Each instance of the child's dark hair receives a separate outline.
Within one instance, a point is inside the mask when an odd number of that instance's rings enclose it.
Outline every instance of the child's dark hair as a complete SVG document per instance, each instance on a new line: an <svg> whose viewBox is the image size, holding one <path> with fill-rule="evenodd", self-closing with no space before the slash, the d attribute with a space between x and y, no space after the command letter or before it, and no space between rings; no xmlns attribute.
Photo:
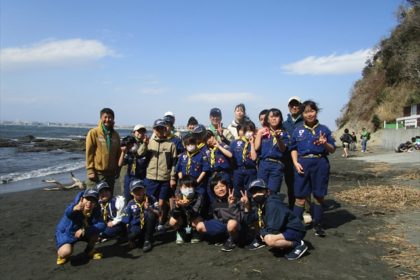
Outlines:
<svg viewBox="0 0 420 280"><path fill-rule="evenodd" d="M235 106L235 110L239 108L241 108L245 115L246 113L246 109L244 104L242 103L239 104Z"/></svg>
<svg viewBox="0 0 420 280"><path fill-rule="evenodd" d="M212 191L213 191L215 186L220 182L225 185L229 188L229 182L225 179L224 179L222 175L217 172L213 174L213 175L210 179L210 186Z"/></svg>
<svg viewBox="0 0 420 280"><path fill-rule="evenodd" d="M186 176L183 176L183 178L179 179L179 183L178 181L179 186L183 186L184 185L188 187L192 187L195 188L196 186L196 180L192 179L194 178L188 175L184 175Z"/></svg>
<svg viewBox="0 0 420 280"><path fill-rule="evenodd" d="M196 126L197 124L198 126L198 122L197 119L193 116L192 116L188 119L187 126L192 125Z"/></svg>
<svg viewBox="0 0 420 280"><path fill-rule="evenodd" d="M128 136L124 137L121 141L121 146L124 147L125 147L129 145L134 145L132 144L136 143L136 139L132 136Z"/></svg>
<svg viewBox="0 0 420 280"><path fill-rule="evenodd" d="M101 118L103 114L107 114L113 116L111 117L115 118L115 115L113 110L109 108L103 108L100 112L100 116Z"/></svg>
<svg viewBox="0 0 420 280"><path fill-rule="evenodd" d="M265 116L264 123L268 125L269 123L269 116L271 113L275 116L279 116L280 117L280 121L278 127L276 127L281 129L283 128L283 124L282 124L284 119L283 118L282 113L279 109L275 108L272 108L268 110Z"/></svg>
<svg viewBox="0 0 420 280"><path fill-rule="evenodd" d="M255 124L251 121L247 121L243 124L238 124L236 128L238 133L239 133L240 129L241 131L242 129L245 134L247 131L253 131L254 133L255 129Z"/></svg>
<svg viewBox="0 0 420 280"><path fill-rule="evenodd" d="M346 128L344 131L344 133L349 133L349 130Z"/></svg>
<svg viewBox="0 0 420 280"><path fill-rule="evenodd" d="M192 144L196 144L197 142L197 138L192 134L188 134L184 136L182 140L185 147L186 146Z"/></svg>
<svg viewBox="0 0 420 280"><path fill-rule="evenodd" d="M206 130L205 141L209 141L207 140L210 139L210 138L215 136L214 133L210 130Z"/></svg>
<svg viewBox="0 0 420 280"><path fill-rule="evenodd" d="M263 115L267 115L267 114L269 110L267 109L262 110L259 114L259 118L260 117Z"/></svg>
<svg viewBox="0 0 420 280"><path fill-rule="evenodd" d="M308 100L302 103L302 110L306 110L304 109L309 106L313 111L314 109L317 113L321 110L320 109L317 104L317 103L311 100Z"/></svg>

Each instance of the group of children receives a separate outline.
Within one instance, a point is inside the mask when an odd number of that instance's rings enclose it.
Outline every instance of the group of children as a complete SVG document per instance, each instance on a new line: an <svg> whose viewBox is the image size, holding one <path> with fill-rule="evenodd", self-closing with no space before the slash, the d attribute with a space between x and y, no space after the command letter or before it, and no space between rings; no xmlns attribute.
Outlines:
<svg viewBox="0 0 420 280"><path fill-rule="evenodd" d="M319 109L314 101L306 101L298 105L303 117L303 123L295 128L291 133L284 129L282 112L277 109L263 110L260 115L262 129L256 129L255 124L246 117L244 104L239 104L235 109L243 118L231 124L236 134L221 126L221 111L217 108L211 109L209 130L199 123L191 127L191 131L181 139L174 130L175 117L170 111L161 119L155 120L153 127L153 135L148 139L144 125L136 125L132 136L125 137L122 141L119 166L127 166L124 188L124 196L113 196L113 189L105 182L98 183L95 189L89 189L77 195L75 201L69 205L56 230L56 240L58 253L57 264L64 264L71 255L73 244L80 240L87 242L86 255L96 260L103 256L94 249L94 244L118 236L126 237L131 249L141 244L144 252L151 251L155 232L164 232L170 228L176 230L176 244L187 242L196 243L204 239L216 245L221 245L221 250L227 252L233 250L238 245L252 250L267 246L283 250L287 259L292 260L300 258L308 248L303 240L306 230L302 218L307 197L314 196L312 212L314 230L316 236L325 236L322 226L322 203L327 192L329 173L329 163L326 155L335 152L335 145L329 129L318 122L317 115ZM284 205L279 193L286 165L294 165L294 199L289 192L289 208Z"/></svg>

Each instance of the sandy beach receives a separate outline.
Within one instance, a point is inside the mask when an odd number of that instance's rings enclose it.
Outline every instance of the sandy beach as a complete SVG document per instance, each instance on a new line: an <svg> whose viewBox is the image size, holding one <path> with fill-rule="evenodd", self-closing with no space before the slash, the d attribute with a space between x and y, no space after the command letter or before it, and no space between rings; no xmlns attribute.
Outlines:
<svg viewBox="0 0 420 280"><path fill-rule="evenodd" d="M130 250L126 243L119 243L113 240L98 245L98 250L104 253L104 259L87 261L80 257L85 245L82 241L75 246L74 256L69 263L57 267L54 237L55 227L68 203L73 200L77 190L48 192L41 189L0 195L1 226L0 231L0 270L2 279L93 279L98 276L104 279L310 279L393 279L397 278L414 279L420 275L403 266L397 266L385 261L383 257L389 255L391 248L374 237L384 232L390 222L401 223L397 230L405 234L407 242L420 248L420 241L415 233L420 219L420 209L407 208L399 211L373 210L367 206L340 200L334 196L342 191L376 185L390 186L395 185L420 187L420 180L418 176L410 176L420 165L420 152L412 155L374 149L365 154L356 151L350 159L341 158L341 150L330 156L331 166L330 191L326 203L325 222L327 238L315 237L312 230L308 230L305 240L309 245L309 252L302 258L297 261L288 261L278 252L273 252L268 247L253 252L238 248L229 253L220 252L220 248L206 243L177 245L173 242L174 234L168 234L156 242L153 250L146 254L139 249ZM398 155L402 160L394 160ZM281 192L285 191L284 184Z"/></svg>

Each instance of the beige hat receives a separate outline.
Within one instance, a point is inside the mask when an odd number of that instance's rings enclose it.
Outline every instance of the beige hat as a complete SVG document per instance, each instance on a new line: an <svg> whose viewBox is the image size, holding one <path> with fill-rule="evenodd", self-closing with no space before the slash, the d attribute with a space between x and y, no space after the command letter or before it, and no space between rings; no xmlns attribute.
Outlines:
<svg viewBox="0 0 420 280"><path fill-rule="evenodd" d="M302 103L302 101L300 97L296 96L293 96L289 98L288 103L289 105L291 101L295 100L299 102L300 103Z"/></svg>
<svg viewBox="0 0 420 280"><path fill-rule="evenodd" d="M141 129L145 129L146 131L146 127L145 126L141 124L137 124L133 129L133 131L137 131Z"/></svg>

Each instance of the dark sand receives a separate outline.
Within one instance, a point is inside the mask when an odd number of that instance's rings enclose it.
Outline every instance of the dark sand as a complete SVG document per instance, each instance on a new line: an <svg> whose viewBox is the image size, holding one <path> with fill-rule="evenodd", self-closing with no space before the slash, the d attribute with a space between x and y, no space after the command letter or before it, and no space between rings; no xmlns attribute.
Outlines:
<svg viewBox="0 0 420 280"><path fill-rule="evenodd" d="M54 239L55 226L61 217L67 204L72 201L77 191L65 191L47 192L40 189L29 191L0 195L1 226L0 231L0 279L94 279L98 277L104 279L267 279L393 279L403 272L402 268L392 268L379 258L388 253L383 244L367 239L379 230L393 214L379 215L366 215L366 208L334 200L334 193L360 185L392 184L397 176L407 168L407 164L372 163L341 158L341 151L337 150L336 154L330 157L332 169L330 184L330 195L326 198L329 209L325 214L326 238L315 237L312 230L308 230L305 240L310 248L307 254L298 261L288 261L280 254L271 252L267 247L253 252L238 248L229 253L220 252L220 248L205 243L177 245L171 240L157 241L153 250L145 255L140 249L129 250L126 243L120 244L114 240L98 245L98 249L104 253L104 259L86 261L80 257L86 243L80 242L75 246L74 256L69 263L61 266L56 265L56 255ZM282 191L286 188L283 184Z"/></svg>

